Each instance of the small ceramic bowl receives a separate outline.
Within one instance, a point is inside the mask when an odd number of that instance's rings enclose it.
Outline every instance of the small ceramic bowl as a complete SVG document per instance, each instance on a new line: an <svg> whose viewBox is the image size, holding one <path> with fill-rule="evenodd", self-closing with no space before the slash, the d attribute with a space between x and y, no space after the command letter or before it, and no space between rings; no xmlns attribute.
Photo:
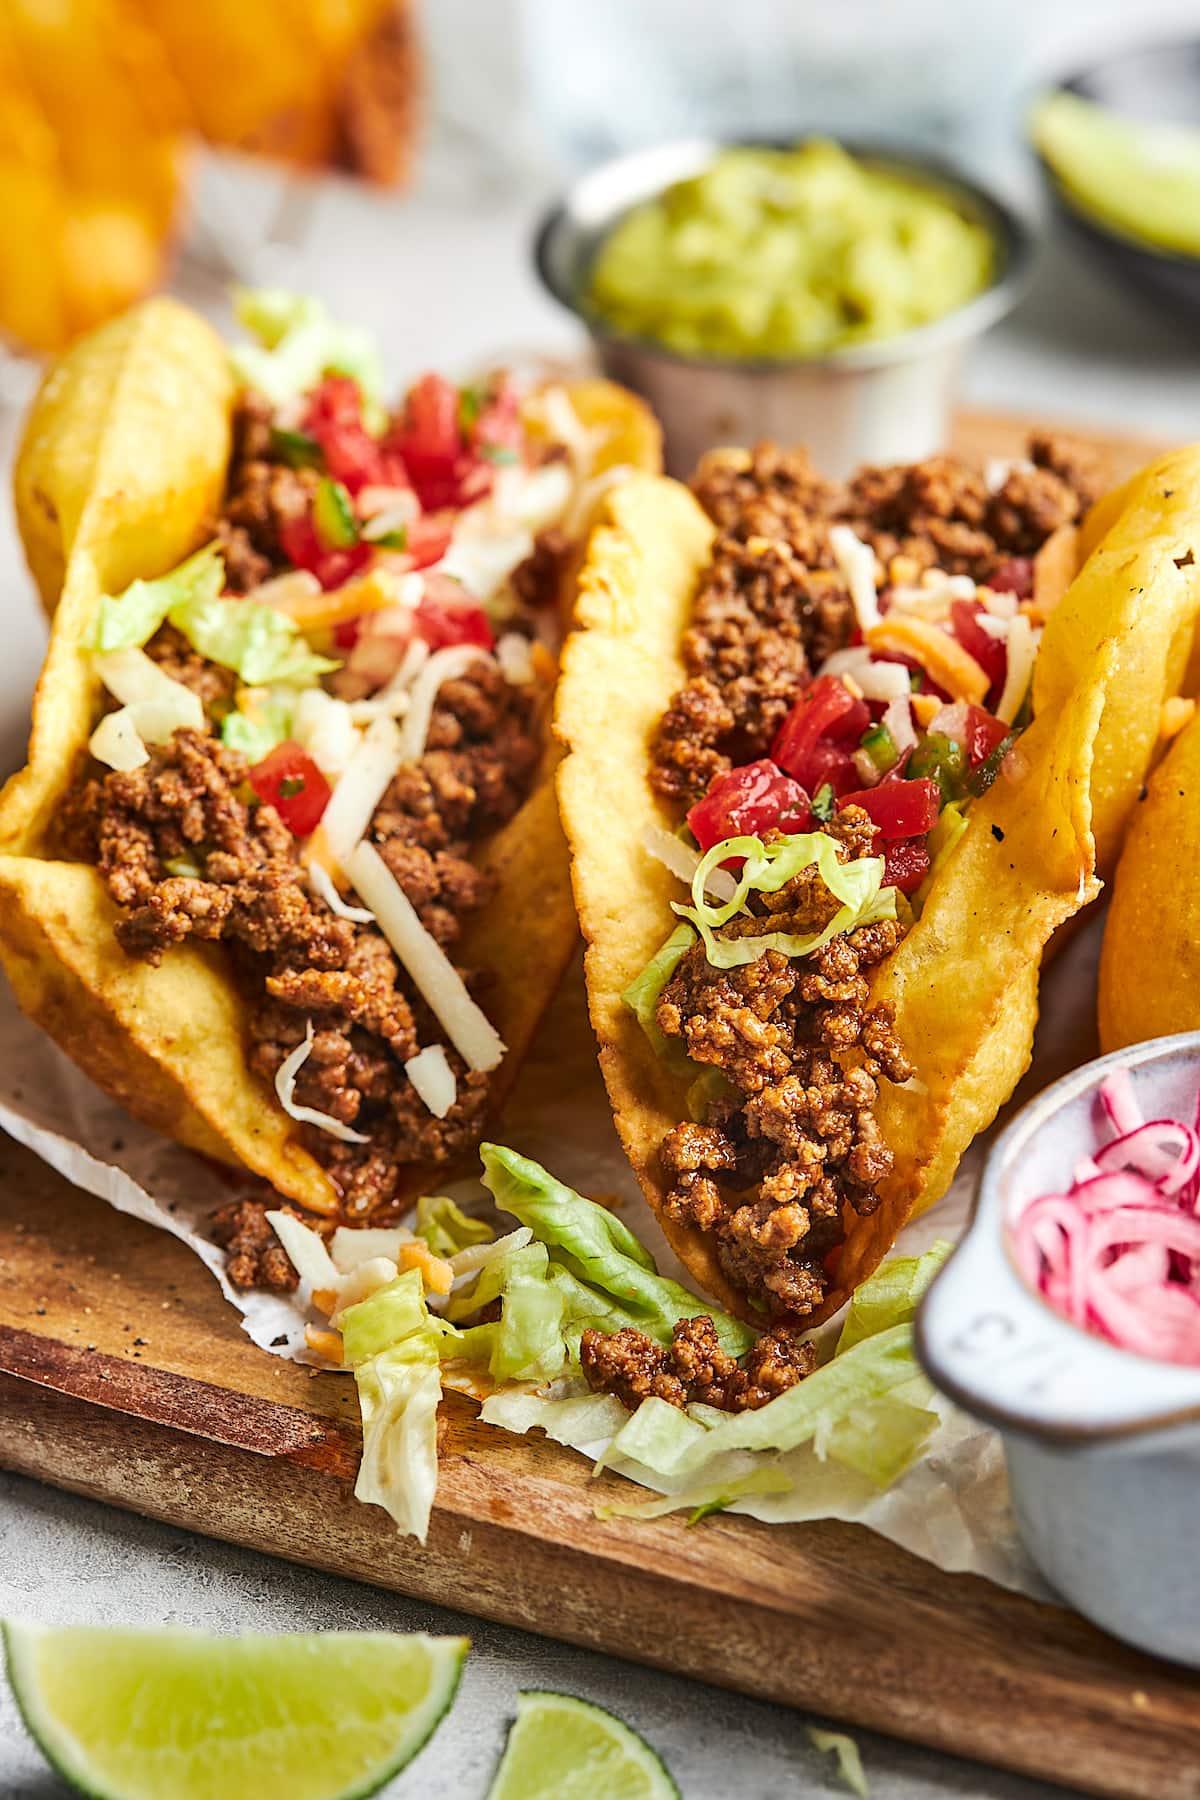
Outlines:
<svg viewBox="0 0 1200 1800"><path fill-rule="evenodd" d="M1061 87L1136 120L1193 126L1200 115L1200 38L1117 49L1098 62L1058 83ZM1037 156L1051 206L1065 232L1109 274L1176 315L1194 322L1200 314L1200 258L1162 250L1123 235L1079 207L1043 156Z"/></svg>
<svg viewBox="0 0 1200 1800"><path fill-rule="evenodd" d="M639 392L663 423L668 470L685 477L706 450L720 444L748 444L761 437L807 448L823 474L845 477L860 463L918 460L945 446L960 367L967 345L1010 309L1024 287L1033 246L1030 232L1015 214L981 186L928 157L849 142L845 147L866 162L925 180L986 225L995 242L995 274L986 289L940 319L892 338L856 345L810 360L727 360L679 355L656 342L615 333L585 302L586 280L596 251L623 213L704 169L725 145L713 138L666 143L604 163L581 178L543 220L535 242L536 267L547 290L586 324L606 375Z"/></svg>
<svg viewBox="0 0 1200 1800"><path fill-rule="evenodd" d="M971 1227L919 1309L916 1351L932 1380L966 1410L996 1426L1003 1437L1017 1522L1026 1548L1051 1585L1093 1622L1146 1650L1200 1667L1200 1558L1196 1522L1200 1498L1200 1367L1178 1366L1126 1352L1062 1319L1023 1281L1013 1258L1009 1226L1030 1198L1062 1188L1078 1160L1094 1151L1098 1141L1098 1088L1117 1067L1130 1069L1143 1117L1193 1119L1200 1082L1200 1031L1150 1041L1095 1060L1055 1083L1028 1105L998 1138L983 1165Z"/></svg>

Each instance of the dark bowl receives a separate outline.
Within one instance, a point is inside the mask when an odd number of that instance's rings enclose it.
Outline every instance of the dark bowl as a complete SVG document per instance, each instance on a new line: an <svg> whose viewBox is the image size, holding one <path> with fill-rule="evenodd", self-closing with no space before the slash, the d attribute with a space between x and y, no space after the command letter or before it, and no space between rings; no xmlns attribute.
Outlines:
<svg viewBox="0 0 1200 1800"><path fill-rule="evenodd" d="M1191 38L1114 51L1103 60L1057 83L1061 87L1137 121L1200 126L1200 39ZM1129 239L1080 208L1039 152L1038 161L1054 215L1068 237L1122 283L1193 323L1200 311L1200 258L1169 252Z"/></svg>

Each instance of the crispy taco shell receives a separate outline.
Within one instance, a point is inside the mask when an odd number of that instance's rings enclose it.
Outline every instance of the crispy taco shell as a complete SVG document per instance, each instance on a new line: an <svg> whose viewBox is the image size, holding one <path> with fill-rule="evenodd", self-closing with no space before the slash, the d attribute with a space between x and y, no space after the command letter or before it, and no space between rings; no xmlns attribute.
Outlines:
<svg viewBox="0 0 1200 1800"><path fill-rule="evenodd" d="M917 1068L916 1080L902 1088L883 1081L875 1114L896 1161L872 1217L852 1217L833 1286L813 1323L833 1313L885 1255L904 1221L942 1195L968 1142L992 1120L1030 1061L1041 958L1053 934L1098 892L1097 845L1110 858L1149 762L1161 699L1177 681L1200 601L1200 584L1187 552L1200 556L1200 506L1190 504L1200 472L1200 451L1182 455L1175 489L1152 468L1135 486L1046 626L1035 679L1035 716L1000 780L969 810L967 829L941 869L919 919L872 979L873 997L895 1004L897 1034ZM685 676L680 646L698 580L709 559L714 529L688 491L670 480L639 478L613 493L581 578L577 628L564 654L555 722L568 752L559 773L560 804L571 850L575 897L585 938L589 1006L619 1134L645 1194L693 1277L724 1306L755 1319L746 1295L728 1281L705 1234L666 1217L658 1149L666 1133L687 1116L687 1081L666 1068L620 995L669 935L681 884L642 847L647 828L676 823L650 787L649 737Z"/></svg>
<svg viewBox="0 0 1200 1800"><path fill-rule="evenodd" d="M0 796L0 956L20 1004L97 1083L139 1118L192 1147L261 1175L281 1193L316 1210L330 1211L336 1198L327 1173L298 1141L295 1126L245 1060L245 1005L218 946L178 945L154 968L125 954L112 933L118 913L94 867L52 859L46 850L52 820L81 760L93 722L97 688L88 646L99 597L173 567L208 536L224 488L234 393L224 344L201 319L173 301L154 299L74 347L50 372L31 414L16 469L16 510L32 568L49 605L57 598L49 649L35 696L28 763ZM480 860L501 879L497 898L465 933L462 954L490 974L487 1011L509 1048L492 1093L501 1098L578 939L566 856L552 788L557 747L549 743L537 783L523 807L486 845ZM605 432L595 462L657 466L658 431L638 401L604 384L583 384L580 414ZM411 1190L422 1186L422 1171L412 1170Z"/></svg>

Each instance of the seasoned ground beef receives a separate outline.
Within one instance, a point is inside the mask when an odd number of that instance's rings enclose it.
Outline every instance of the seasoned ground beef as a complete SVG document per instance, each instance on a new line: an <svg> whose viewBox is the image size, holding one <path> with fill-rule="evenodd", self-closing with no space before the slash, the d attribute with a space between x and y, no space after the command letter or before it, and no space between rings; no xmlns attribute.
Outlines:
<svg viewBox="0 0 1200 1800"><path fill-rule="evenodd" d="M320 476L311 468L294 469L275 457L272 435L273 406L264 396L248 391L239 398L233 419L233 450L224 505L215 533L224 559L228 590L244 594L289 566L280 545L279 530L284 520L305 516Z"/></svg>
<svg viewBox="0 0 1200 1800"><path fill-rule="evenodd" d="M563 595L565 574L576 547L573 540L559 527L550 527L539 532L535 537L533 552L512 572L510 586L518 602L535 613L547 611L558 605Z"/></svg>
<svg viewBox="0 0 1200 1800"><path fill-rule="evenodd" d="M146 652L168 676L191 689L200 699L211 724L218 725L233 707L238 679L233 672L200 656L175 627L165 623L145 646Z"/></svg>
<svg viewBox="0 0 1200 1800"><path fill-rule="evenodd" d="M300 1279L266 1216L267 1212L278 1208L315 1229L323 1229L320 1222L273 1196L269 1199L242 1199L229 1202L214 1213L211 1224L213 1238L227 1253L226 1271L233 1285L244 1290L259 1288L282 1293L295 1292Z"/></svg>
<svg viewBox="0 0 1200 1800"><path fill-rule="evenodd" d="M804 456L761 444L748 454L716 452L703 459L692 486L719 531L710 564L701 581L682 648L687 677L657 727L651 747L651 785L665 798L690 804L702 795L717 773L765 755L802 682L833 652L850 642L856 623L847 589L834 567L828 527L843 522L876 551L885 580L893 559L903 559L911 579L930 566L984 581L999 573L1010 579L1059 526L1075 521L1095 495L1095 475L1086 451L1043 434L1030 442L1031 467L1014 466L993 494L978 473L949 455L910 465L864 468L844 488L819 479Z"/></svg>
<svg viewBox="0 0 1200 1800"><path fill-rule="evenodd" d="M404 1062L444 1036L378 930L338 918L310 891L294 839L271 806L253 800L244 758L205 732L179 731L138 770L88 778L70 796L59 831L65 852L96 863L121 913L114 930L127 952L156 964L171 947L190 938L224 942L250 1005L248 1061L268 1084L313 1023L314 1045L297 1078L296 1099L367 1135L367 1145L345 1144L311 1125L302 1128L306 1143L333 1176L348 1220L386 1220L394 1211L400 1174L405 1165L447 1163L479 1140L486 1113L490 1083L448 1052L457 1081L457 1101L443 1120L431 1115L401 1071ZM511 816L528 792L540 753L532 700L483 660L438 693L427 754L398 773L373 819L373 840L431 934L446 948L458 941L465 919L488 901L493 885L468 859L473 842ZM278 1269L254 1257L249 1214L239 1219L238 1270L277 1285ZM183 672L185 659L177 644L163 646Z"/></svg>
<svg viewBox="0 0 1200 1800"><path fill-rule="evenodd" d="M811 1373L817 1364L814 1346L800 1341L792 1328L781 1324L758 1339L740 1364L722 1350L711 1316L702 1315L675 1323L671 1345L665 1348L632 1327L608 1334L589 1328L579 1343L582 1370L592 1390L613 1393L629 1411L635 1411L643 1399L653 1396L682 1409L694 1401L735 1412L758 1409Z"/></svg>

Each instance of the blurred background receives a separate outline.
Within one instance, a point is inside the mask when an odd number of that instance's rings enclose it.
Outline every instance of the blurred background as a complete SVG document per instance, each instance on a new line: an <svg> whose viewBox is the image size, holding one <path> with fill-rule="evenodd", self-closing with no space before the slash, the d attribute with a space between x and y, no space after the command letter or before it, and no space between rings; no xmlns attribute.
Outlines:
<svg viewBox="0 0 1200 1800"><path fill-rule="evenodd" d="M378 331L397 376L435 360L450 371L518 352L575 354L583 342L577 324L540 291L528 259L534 218L570 174L616 151L692 131L797 135L813 129L939 150L1036 216L1044 207L1022 123L1030 92L1113 46L1200 31L1196 0L975 0L967 7L949 0L738 0L428 0L0 0L0 321L11 349L0 393L11 410L34 380L29 352L51 348L147 287L166 285L220 314L228 280L276 281L314 291ZM1195 328L1120 290L1055 227L1043 236L1034 282L1021 306L974 352L965 391L974 402L1088 418L1164 436L1191 436L1200 400L1200 349Z"/></svg>

